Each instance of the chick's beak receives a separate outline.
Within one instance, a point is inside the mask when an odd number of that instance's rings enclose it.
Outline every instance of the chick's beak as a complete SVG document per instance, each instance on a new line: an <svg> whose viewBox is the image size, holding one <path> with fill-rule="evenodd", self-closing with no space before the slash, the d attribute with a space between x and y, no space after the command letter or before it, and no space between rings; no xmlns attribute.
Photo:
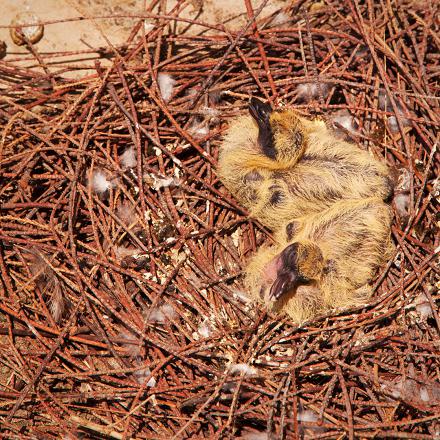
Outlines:
<svg viewBox="0 0 440 440"><path fill-rule="evenodd" d="M249 103L249 111L251 115L257 123L260 129L266 129L269 125L269 119L272 112L272 109L270 105L256 98L252 97Z"/></svg>
<svg viewBox="0 0 440 440"><path fill-rule="evenodd" d="M258 142L261 148L263 153L271 159L275 159L276 153L274 146L273 135L270 123L270 118L272 111L272 107L268 104L263 102L256 98L252 97L249 103L249 111L251 115L257 123L259 131L258 138Z"/></svg>
<svg viewBox="0 0 440 440"><path fill-rule="evenodd" d="M271 287L269 294L269 298L271 301L275 301L279 299L284 295L288 293L296 287L302 280L298 273L297 257L298 243L293 243L285 248L276 258L277 260L277 270L276 277Z"/></svg>
<svg viewBox="0 0 440 440"><path fill-rule="evenodd" d="M291 269L283 270L283 271L279 272L276 279L272 285L269 294L269 299L272 301L276 301L296 287L298 281L298 277L295 271Z"/></svg>

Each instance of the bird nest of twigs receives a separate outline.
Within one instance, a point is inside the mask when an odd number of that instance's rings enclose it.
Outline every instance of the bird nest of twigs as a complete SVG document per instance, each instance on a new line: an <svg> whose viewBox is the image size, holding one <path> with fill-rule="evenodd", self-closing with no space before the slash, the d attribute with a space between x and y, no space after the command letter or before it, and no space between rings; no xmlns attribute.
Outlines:
<svg viewBox="0 0 440 440"><path fill-rule="evenodd" d="M108 47L105 64L95 63L95 73L72 81L50 69L50 57L28 42L30 53L37 58L35 68L24 69L11 62L0 62L0 172L0 364L0 431L9 438L155 438L395 438L422 439L440 435L440 397L438 285L438 192L439 71L438 4L402 2L320 2L304 1L267 18L248 5L247 25L238 31L193 20L184 34L175 32L177 13L142 16L124 47ZM229 118L245 112L250 95L269 99L276 105L292 106L305 115L323 118L344 136L387 160L399 175L392 232L397 252L374 280L375 293L369 304L356 309L342 310L299 327L250 301L240 282L247 258L271 236L238 205L218 180L216 169L219 141ZM155 25L147 30L141 25L146 17Z"/></svg>

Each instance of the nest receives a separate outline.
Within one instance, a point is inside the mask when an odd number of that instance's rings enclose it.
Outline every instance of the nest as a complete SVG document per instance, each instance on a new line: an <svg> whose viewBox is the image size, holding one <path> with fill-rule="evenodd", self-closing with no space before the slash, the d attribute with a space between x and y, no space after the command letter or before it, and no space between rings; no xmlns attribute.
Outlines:
<svg viewBox="0 0 440 440"><path fill-rule="evenodd" d="M263 19L259 8L248 7L247 26L236 32L195 20L186 20L199 31L176 32L177 12L142 15L124 47L106 48L107 65L96 61L95 73L72 81L48 68L52 59L27 41L37 66L26 70L11 62L0 63L1 174L0 179L0 359L1 431L9 438L178 438L240 438L244 439L301 438L430 438L440 435L440 398L438 285L438 198L439 62L438 16L433 4L369 2L303 2ZM215 173L220 136L230 117L245 112L250 95L269 98L278 105L292 106L305 115L323 117L344 135L387 160L400 175L392 234L397 252L374 281L375 295L363 308L340 311L298 327L250 302L240 283L247 258L271 235L248 215L223 188ZM155 24L146 34L142 23L147 18Z"/></svg>

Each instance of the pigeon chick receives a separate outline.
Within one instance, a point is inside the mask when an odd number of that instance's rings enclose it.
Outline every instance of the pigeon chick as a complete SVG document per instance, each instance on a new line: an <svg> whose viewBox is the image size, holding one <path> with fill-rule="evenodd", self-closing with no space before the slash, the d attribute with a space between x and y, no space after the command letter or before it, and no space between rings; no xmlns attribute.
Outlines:
<svg viewBox="0 0 440 440"><path fill-rule="evenodd" d="M335 308L357 305L365 302L372 290L368 285L378 268L388 259L392 252L390 236L391 210L388 204L393 194L393 181L387 166L353 144L340 139L320 120L311 121L300 116L292 109L273 110L271 106L253 97L249 106L250 116L241 116L231 123L225 135L220 151L218 172L221 180L252 216L274 232L276 244L261 247L249 263L245 282L252 295L277 310L287 312L295 322L300 323Z"/></svg>

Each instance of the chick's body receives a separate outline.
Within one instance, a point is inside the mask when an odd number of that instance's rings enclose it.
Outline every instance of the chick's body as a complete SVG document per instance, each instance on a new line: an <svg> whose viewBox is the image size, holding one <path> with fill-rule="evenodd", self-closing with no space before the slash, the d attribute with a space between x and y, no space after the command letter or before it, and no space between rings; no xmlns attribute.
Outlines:
<svg viewBox="0 0 440 440"><path fill-rule="evenodd" d="M273 111L266 105L255 99L251 105L251 116L242 116L232 122L226 134L220 151L219 164L220 178L233 195L249 210L252 215L275 233L276 245L261 247L248 265L246 283L254 296L287 313L298 323L336 307L349 306L364 302L370 292L368 285L378 267L384 263L391 253L390 229L391 215L390 208L384 201L390 198L393 188L387 167L357 146L337 139L322 121L311 121L300 117L292 110Z"/></svg>
<svg viewBox="0 0 440 440"><path fill-rule="evenodd" d="M371 197L388 198L391 190L387 167L373 158L366 152L361 150L354 145L335 138L322 121L309 121L301 118L307 138L307 145L304 152L297 162L285 167L280 163L271 160L260 153L257 142L258 128L250 116L243 116L233 123L226 134L220 155L219 169L221 178L224 184L250 212L253 217L259 220L270 229L275 230L283 224L299 217L323 211L339 200L361 199Z"/></svg>

